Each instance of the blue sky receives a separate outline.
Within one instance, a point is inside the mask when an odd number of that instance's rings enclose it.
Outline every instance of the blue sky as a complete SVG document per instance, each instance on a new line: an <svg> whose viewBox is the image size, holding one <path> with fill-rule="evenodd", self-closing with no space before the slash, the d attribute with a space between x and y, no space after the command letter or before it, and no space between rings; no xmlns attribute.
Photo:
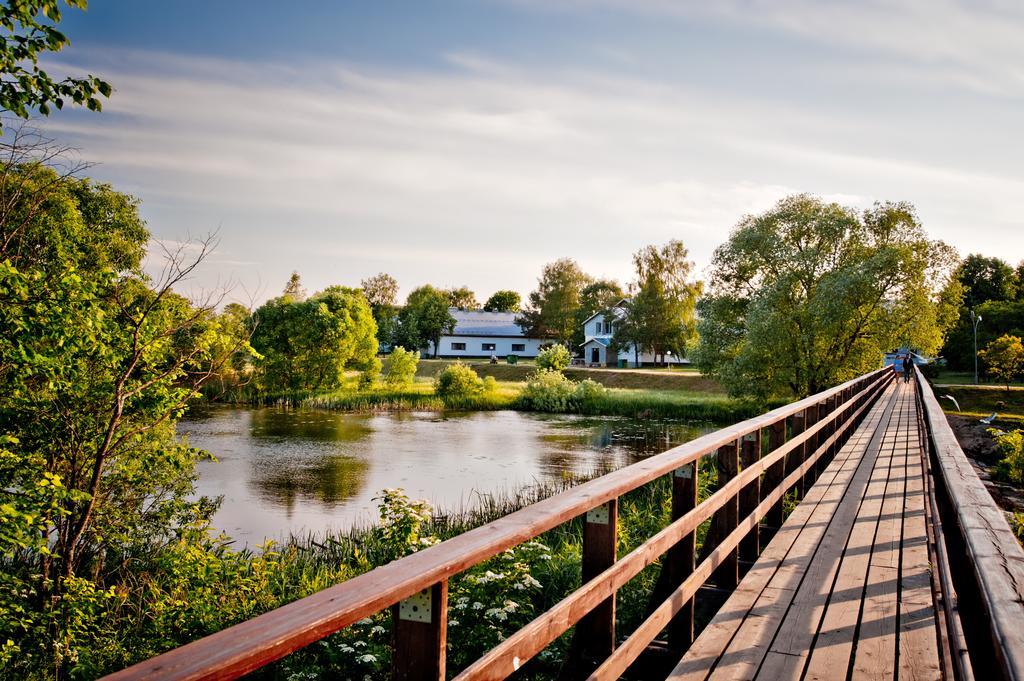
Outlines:
<svg viewBox="0 0 1024 681"><path fill-rule="evenodd" d="M448 2L291 3L92 0L87 13L68 11L63 25L73 44L53 60L53 69L101 74L116 88L103 113L63 112L44 123L50 133L77 146L94 175L138 196L154 236L170 243L218 230L221 246L194 283L201 288L234 281L237 299L274 296L294 269L312 290L386 271L397 277L406 293L417 285L471 286L481 300L497 288L530 291L544 263L568 255L593 274L629 281L631 253L646 244L682 238L701 269L742 214L765 210L785 194L806 191L859 207L884 199L912 201L929 232L966 252L996 254L1014 263L1024 258L1024 7L1014 1L861 3L802 0L697 2L658 0L491 0Z"/></svg>

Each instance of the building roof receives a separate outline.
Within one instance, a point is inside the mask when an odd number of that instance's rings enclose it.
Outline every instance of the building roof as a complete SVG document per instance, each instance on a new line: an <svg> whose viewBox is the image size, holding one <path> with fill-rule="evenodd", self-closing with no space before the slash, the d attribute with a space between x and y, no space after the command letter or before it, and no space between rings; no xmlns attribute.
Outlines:
<svg viewBox="0 0 1024 681"><path fill-rule="evenodd" d="M622 314L621 309L628 300L627 298L623 298L609 309L615 313L615 320L621 319ZM594 318L605 313L607 310L598 310L581 323L585 325Z"/></svg>
<svg viewBox="0 0 1024 681"><path fill-rule="evenodd" d="M604 347L610 347L611 341L611 336L593 336L595 337L590 337L579 347L584 347L588 345L593 342L595 342Z"/></svg>
<svg viewBox="0 0 1024 681"><path fill-rule="evenodd" d="M456 321L455 329L448 335L461 336L486 336L527 338L522 328L515 322L517 313L497 312L490 312L475 310L464 310L450 307L449 311Z"/></svg>

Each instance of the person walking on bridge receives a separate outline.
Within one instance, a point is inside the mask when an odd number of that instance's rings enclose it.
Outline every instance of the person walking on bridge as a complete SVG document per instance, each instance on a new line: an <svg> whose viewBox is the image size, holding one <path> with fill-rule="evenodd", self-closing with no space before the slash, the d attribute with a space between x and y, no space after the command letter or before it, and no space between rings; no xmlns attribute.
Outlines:
<svg viewBox="0 0 1024 681"><path fill-rule="evenodd" d="M903 377L904 383L908 383L910 380L912 368L914 364L911 353L908 352L904 357L902 361Z"/></svg>

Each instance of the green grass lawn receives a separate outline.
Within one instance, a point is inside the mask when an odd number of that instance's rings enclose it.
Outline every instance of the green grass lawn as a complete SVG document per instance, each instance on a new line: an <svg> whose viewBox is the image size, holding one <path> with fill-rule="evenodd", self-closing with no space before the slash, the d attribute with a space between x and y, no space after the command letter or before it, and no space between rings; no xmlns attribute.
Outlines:
<svg viewBox="0 0 1024 681"><path fill-rule="evenodd" d="M965 416L987 416L996 412L1001 420L1024 421L1024 390L1013 390L997 389L990 386L951 386L945 387L936 386L935 393L944 410L950 413L959 413ZM960 405L960 413L950 399L943 398L942 395L952 395Z"/></svg>
<svg viewBox="0 0 1024 681"><path fill-rule="evenodd" d="M974 385L974 376L973 372L943 371L932 382L936 385ZM982 374L979 378L979 387L983 387L995 389L1005 389L1005 385L991 381L992 380ZM1011 387L1024 388L1024 383L1020 382L1011 382Z"/></svg>

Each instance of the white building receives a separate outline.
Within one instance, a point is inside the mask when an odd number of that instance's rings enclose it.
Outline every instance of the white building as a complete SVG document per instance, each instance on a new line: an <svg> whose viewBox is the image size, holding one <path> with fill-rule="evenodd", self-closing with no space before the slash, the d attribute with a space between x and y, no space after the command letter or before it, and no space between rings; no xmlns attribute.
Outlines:
<svg viewBox="0 0 1024 681"><path fill-rule="evenodd" d="M516 322L516 313L490 312L450 308L449 312L456 320L456 324L451 334L441 336L436 355L446 358L490 358L492 355L501 358L513 355L524 358L535 358L539 352L543 339L526 337L522 328Z"/></svg>
<svg viewBox="0 0 1024 681"><path fill-rule="evenodd" d="M640 366L652 366L660 363L652 352L643 352L636 356L633 343L615 353L611 347L617 321L621 318L624 312L622 306L624 299L611 309L607 315L603 312L596 313L583 322L585 342L580 347L582 351L584 363L589 366L621 366L636 368L638 358ZM665 360L666 364L689 364L689 360L666 353Z"/></svg>

